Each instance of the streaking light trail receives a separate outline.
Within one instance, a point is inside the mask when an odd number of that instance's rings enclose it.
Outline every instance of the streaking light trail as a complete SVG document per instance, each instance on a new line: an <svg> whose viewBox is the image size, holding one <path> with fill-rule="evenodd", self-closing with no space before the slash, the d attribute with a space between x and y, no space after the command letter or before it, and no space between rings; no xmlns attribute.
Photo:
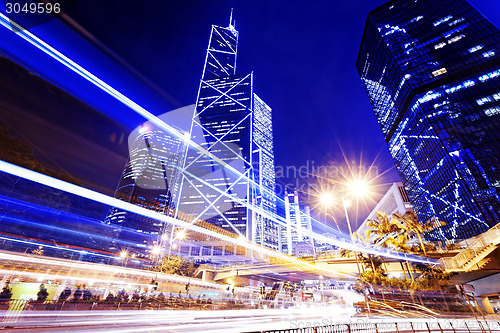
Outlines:
<svg viewBox="0 0 500 333"><path fill-rule="evenodd" d="M185 135L163 121L124 95L68 57L25 29L21 26L0 12L0 24L16 35L20 37L68 68L124 104L155 125L183 141L203 155L209 157L239 178L244 178L253 186L261 188L258 184L213 154L185 136ZM263 216L271 219L279 224L286 225L286 222L280 220L275 216L270 216L263 210L243 200L241 200L246 207L258 213ZM234 199L231 195L217 188L212 188L223 195ZM279 200L275 193L271 193L266 189L262 189L269 192L267 193ZM11 31L13 26L17 32Z"/></svg>
<svg viewBox="0 0 500 333"><path fill-rule="evenodd" d="M5 172L42 184L95 201L167 223L191 230L256 251L302 265L306 265L304 262L274 251L247 242L237 241L233 238L222 235L180 220L175 219L122 201L97 192L93 191L40 174L2 161L0 165L0 169ZM231 172L238 176L245 176L222 160L191 140L187 140L183 133L167 124L139 105L57 50L4 15L0 12L0 24L7 29L42 51L132 109L155 125L181 140L188 141L189 146L195 149L202 154L209 157ZM383 251L369 247L362 247L352 244L347 241L339 241L314 233L307 232L317 240L351 250L360 252L364 252L391 258L424 263L436 262L430 259L391 251ZM266 212L244 200L240 199L243 204L250 209L283 225L287 224L276 216L271 216ZM214 188L224 195L234 199L234 197L223 191ZM251 179L247 180L254 186L259 186ZM271 193L278 200L282 200L275 193ZM12 32L12 27L15 27L16 32Z"/></svg>
<svg viewBox="0 0 500 333"><path fill-rule="evenodd" d="M262 253L272 257L276 257L297 265L306 267L310 269L319 270L315 265L309 264L280 252L271 250L246 241L240 238L236 239L174 218L115 198L101 193L32 171L4 161L0 161L0 171L69 193L91 200L113 207L121 209L163 222L172 224L179 227L190 230L240 246L242 246L250 250ZM407 255L395 252L381 252L370 248L360 247L353 244L345 243L343 247L354 251L363 252L390 257L397 259L407 260L424 263L429 263L430 259ZM332 240L321 235L315 235L317 238L326 242ZM325 274L333 274L347 276L343 274L327 270L326 269Z"/></svg>

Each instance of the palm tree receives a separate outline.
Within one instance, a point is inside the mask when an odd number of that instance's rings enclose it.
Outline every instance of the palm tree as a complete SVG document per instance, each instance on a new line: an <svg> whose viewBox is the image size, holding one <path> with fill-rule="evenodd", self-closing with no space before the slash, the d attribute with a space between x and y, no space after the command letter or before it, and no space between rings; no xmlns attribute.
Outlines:
<svg viewBox="0 0 500 333"><path fill-rule="evenodd" d="M390 217L381 211L377 211L377 220L367 220L367 226L371 228L371 232L378 234L378 237L372 242L375 244L386 247L391 242L391 238L400 234L403 230L401 225L394 217Z"/></svg>
<svg viewBox="0 0 500 333"><path fill-rule="evenodd" d="M375 277L380 278L376 275L384 275L385 273L384 269L382 267L383 260L382 257L371 255L373 254L367 253L366 252L367 258L362 255L360 256L361 260L367 264L367 267L370 263L371 264L371 268ZM367 230L365 233L365 237L361 236L359 233L355 232L353 234L354 237L358 238L366 244L372 244L371 239L371 234L372 230Z"/></svg>
<svg viewBox="0 0 500 333"><path fill-rule="evenodd" d="M399 220L400 227L408 232L412 232L416 234L419 240L421 248L425 256L427 256L424 243L421 235L432 230L436 228L431 222L427 223L423 223L418 220L417 214L413 211L409 211L401 215L396 213L392 215L395 217L396 221ZM446 225L446 222L439 221L440 226Z"/></svg>
<svg viewBox="0 0 500 333"><path fill-rule="evenodd" d="M381 211L377 211L377 220L368 220L367 224L372 230L370 231L379 235L374 241L374 243L383 247L395 249L394 250L407 253L410 249L407 244L409 240L407 230L394 216L390 217ZM406 262L408 271L408 275L414 283L414 278L410 271L408 262ZM406 274L403 262L400 262L400 264L406 281Z"/></svg>

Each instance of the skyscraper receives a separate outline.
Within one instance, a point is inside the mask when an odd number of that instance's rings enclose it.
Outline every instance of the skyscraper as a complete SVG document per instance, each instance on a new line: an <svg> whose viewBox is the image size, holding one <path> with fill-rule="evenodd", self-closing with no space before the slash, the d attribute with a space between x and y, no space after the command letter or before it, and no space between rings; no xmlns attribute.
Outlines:
<svg viewBox="0 0 500 333"><path fill-rule="evenodd" d="M285 194L284 201L286 228L284 228L282 246L286 253L290 255L298 255L297 250L299 247L303 250L299 252L307 252L307 254L314 254L314 241L310 235L312 228L310 210L309 206L300 204L298 192L295 190L285 190Z"/></svg>
<svg viewBox="0 0 500 333"><path fill-rule="evenodd" d="M238 34L231 19L228 27L212 26L206 57L190 132L191 140L211 155L205 153L192 147L188 147L182 172L181 190L177 207L179 211L194 217L194 221L203 220L223 229L236 233L265 246L275 249L279 249L280 228L267 214L275 215L276 205L274 197L275 187L274 161L271 110L253 91L253 73L236 74L236 63ZM248 209L250 205L260 208L264 214Z"/></svg>
<svg viewBox="0 0 500 333"><path fill-rule="evenodd" d="M380 126L412 204L421 221L426 222L435 219L447 222L446 226L437 229L426 236L430 239L462 239L477 235L500 222L500 88L500 31L464 0L423 1L400 0L389 2L369 13L365 27L356 65Z"/></svg>
<svg viewBox="0 0 500 333"><path fill-rule="evenodd" d="M147 122L133 130L128 139L129 153L129 159L124 169L115 193L116 198L168 215L172 216L175 208L175 197L178 193L178 189L180 181L180 173L185 152L185 142L177 137L158 128L149 122ZM116 240L123 238L123 230L129 229L138 232L132 241L136 242L137 247L150 248L154 242L159 242L159 238L167 227L163 222L125 211L113 207L106 217L105 223L110 225L117 226L115 235ZM175 117L179 117L179 112L183 113L192 110L192 106L172 111L159 117L163 121L173 124ZM185 134L181 129L177 129L180 134Z"/></svg>

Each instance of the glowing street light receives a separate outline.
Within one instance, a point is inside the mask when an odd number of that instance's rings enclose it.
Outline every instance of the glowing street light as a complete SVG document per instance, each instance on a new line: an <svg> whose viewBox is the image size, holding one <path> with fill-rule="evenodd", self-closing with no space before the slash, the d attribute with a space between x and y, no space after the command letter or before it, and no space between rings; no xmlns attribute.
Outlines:
<svg viewBox="0 0 500 333"><path fill-rule="evenodd" d="M120 253L120 257L125 260L124 263L125 268L127 266L128 258L128 252L124 250L125 251L121 251Z"/></svg>
<svg viewBox="0 0 500 333"><path fill-rule="evenodd" d="M159 246L154 246L151 252L154 255L159 255L161 252L161 247Z"/></svg>
<svg viewBox="0 0 500 333"><path fill-rule="evenodd" d="M177 244L174 244L174 241L177 240L182 241L186 239L187 237L187 230L185 229L180 229L176 231L175 230L175 235L173 240L170 241L168 254L167 257L167 262L169 262L171 254L172 248L175 250L176 248L177 250Z"/></svg>
<svg viewBox="0 0 500 333"><path fill-rule="evenodd" d="M348 184L347 185L348 188L350 193L351 194L356 197L361 197L366 196L369 192L369 186L367 182L365 181L359 180L355 180Z"/></svg>
<svg viewBox="0 0 500 333"><path fill-rule="evenodd" d="M177 231L175 235L175 239L180 240L182 240L186 239L187 234L185 229L181 229Z"/></svg>
<svg viewBox="0 0 500 333"><path fill-rule="evenodd" d="M369 187L367 182L358 180L355 180L344 185L344 191L340 191L340 196L342 199L342 203L344 210L346 221L347 223L352 244L354 245L355 241L354 240L347 208L352 206L352 200L348 197L355 197L357 201L360 198L368 195L369 191ZM335 202L334 197L331 192L324 192L320 194L319 199L322 205L327 207L332 206ZM356 264L359 276L361 273L360 266L357 254L355 254ZM370 313L371 312L367 298L363 291L365 302ZM363 287L363 280L360 281Z"/></svg>
<svg viewBox="0 0 500 333"><path fill-rule="evenodd" d="M325 207L329 207L333 205L335 203L335 199L333 194L329 192L325 192L320 195L320 201L321 205Z"/></svg>

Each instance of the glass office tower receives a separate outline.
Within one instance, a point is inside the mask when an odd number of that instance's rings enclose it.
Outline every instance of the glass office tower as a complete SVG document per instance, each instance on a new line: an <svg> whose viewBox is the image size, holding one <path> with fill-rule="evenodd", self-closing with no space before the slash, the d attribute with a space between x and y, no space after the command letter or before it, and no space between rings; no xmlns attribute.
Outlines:
<svg viewBox="0 0 500 333"><path fill-rule="evenodd" d="M128 139L129 151L129 159L125 167L114 195L118 199L167 215L173 216L175 208L174 199L177 194L180 181L180 173L185 151L185 145L184 141L175 136L170 134L150 123L147 122L133 130ZM159 243L161 235L166 232L167 225L160 221L112 207L106 217L104 222L111 226L116 226L114 238L116 242L122 241L128 231L135 231L135 237L130 240L138 248L144 248L150 251L154 243ZM109 248L113 251L119 250L118 246ZM168 114L159 118L166 121ZM181 129L177 129L180 134L184 133Z"/></svg>
<svg viewBox="0 0 500 333"><path fill-rule="evenodd" d="M179 211L190 215L195 221L206 221L218 227L245 237L262 245L275 249L280 249L279 237L280 233L279 226L270 217L276 214L274 160L272 132L271 109L253 91L253 73L236 74L236 63L238 34L231 20L228 27L212 26L211 33L190 132L191 139L197 146L188 147L182 172L181 190L177 206ZM250 206L257 207L259 211L249 209Z"/></svg>
<svg viewBox="0 0 500 333"><path fill-rule="evenodd" d="M427 239L465 239L483 232L500 222L500 32L488 20L464 0L445 0L441 1L425 0L391 1L369 13L365 27L356 65L378 121L405 187L420 220L426 222L434 219L447 222L446 226L437 229L427 235Z"/></svg>

